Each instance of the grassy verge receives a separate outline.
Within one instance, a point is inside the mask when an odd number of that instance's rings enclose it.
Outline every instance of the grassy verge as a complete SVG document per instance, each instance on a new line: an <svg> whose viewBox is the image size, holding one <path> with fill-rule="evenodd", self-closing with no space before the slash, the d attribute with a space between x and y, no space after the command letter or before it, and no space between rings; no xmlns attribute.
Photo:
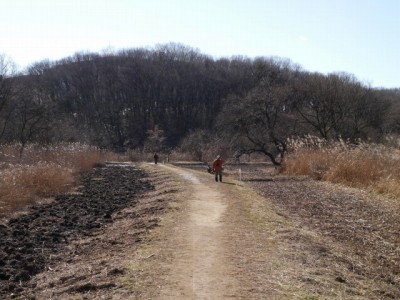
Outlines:
<svg viewBox="0 0 400 300"><path fill-rule="evenodd" d="M356 145L341 141L330 143L309 136L308 138L295 140L291 141L291 152L287 157L283 170L284 173L290 175L309 175L318 179L339 183L354 187L365 188L396 198L400 198L400 147L396 144L388 145L360 143Z"/></svg>

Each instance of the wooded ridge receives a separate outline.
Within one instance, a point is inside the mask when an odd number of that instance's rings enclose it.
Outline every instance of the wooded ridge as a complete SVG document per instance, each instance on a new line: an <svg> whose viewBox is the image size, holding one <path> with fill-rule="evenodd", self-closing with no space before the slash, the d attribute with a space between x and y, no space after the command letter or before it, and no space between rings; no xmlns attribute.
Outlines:
<svg viewBox="0 0 400 300"><path fill-rule="evenodd" d="M35 63L22 74L12 72L11 64L4 56L0 56L0 143L19 142L23 146L29 143L83 142L118 151L137 148L153 151L166 151L180 145L189 149L191 144L197 147L202 143L218 142L227 152L239 154L257 152L264 153L273 159L284 150L286 137L312 134L327 139L340 137L351 140L368 139L379 142L385 135L400 133L400 89L375 89L361 82L352 75L346 73L324 74L308 72L287 59L262 57L252 59L245 57L213 58L187 46L172 43L149 49L141 48L124 50L110 54L82 53L54 62L46 61Z"/></svg>

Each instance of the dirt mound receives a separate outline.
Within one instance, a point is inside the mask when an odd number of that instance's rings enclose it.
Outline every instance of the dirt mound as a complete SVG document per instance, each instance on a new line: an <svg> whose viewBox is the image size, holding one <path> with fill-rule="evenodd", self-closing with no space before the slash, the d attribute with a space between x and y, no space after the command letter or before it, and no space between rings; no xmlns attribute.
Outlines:
<svg viewBox="0 0 400 300"><path fill-rule="evenodd" d="M113 221L112 214L136 203L140 194L154 188L146 179L146 173L130 165L114 165L110 164L94 170L81 176L81 184L76 193L72 194L55 196L55 201L45 205L35 206L30 207L29 213L11 220L6 225L0 225L0 295L5 295L13 291L20 292L22 288L19 283L27 280L36 274L56 263L58 259L56 254L73 240L83 236L89 236L98 229Z"/></svg>

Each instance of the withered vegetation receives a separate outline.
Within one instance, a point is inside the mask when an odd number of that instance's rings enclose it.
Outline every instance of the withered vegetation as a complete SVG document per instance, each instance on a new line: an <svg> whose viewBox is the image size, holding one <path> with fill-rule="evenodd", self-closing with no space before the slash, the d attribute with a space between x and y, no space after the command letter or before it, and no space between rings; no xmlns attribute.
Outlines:
<svg viewBox="0 0 400 300"><path fill-rule="evenodd" d="M281 280L282 284L289 283L288 290L292 290L291 295L303 296L308 295L320 299L341 299L345 298L358 299L396 299L400 297L400 229L398 200L380 195L374 192L315 180L309 176L295 176L279 175L277 170L263 166L241 167L242 179L250 183L268 202L272 202L277 213L294 225L288 228L284 228L279 232L280 240L284 245L281 256L281 263L285 265L285 274ZM238 176L236 169L231 175ZM305 294L302 294L296 286L300 288Z"/></svg>

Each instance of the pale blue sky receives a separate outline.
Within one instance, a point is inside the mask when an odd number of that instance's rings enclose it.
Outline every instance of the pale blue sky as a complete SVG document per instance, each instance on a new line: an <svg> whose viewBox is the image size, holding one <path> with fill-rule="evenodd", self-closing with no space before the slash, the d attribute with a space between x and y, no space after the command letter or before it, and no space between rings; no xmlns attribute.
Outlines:
<svg viewBox="0 0 400 300"><path fill-rule="evenodd" d="M244 55L252 58L258 56L278 56L290 59L307 70L325 73L344 71L353 74L360 80L374 87L400 87L400 0L130 0L0 0L0 54L7 54L22 68L44 59L55 60L69 56L79 51L91 51L100 52L107 48L118 50L124 48L153 47L157 44L172 42L185 44L217 58L235 55Z"/></svg>

